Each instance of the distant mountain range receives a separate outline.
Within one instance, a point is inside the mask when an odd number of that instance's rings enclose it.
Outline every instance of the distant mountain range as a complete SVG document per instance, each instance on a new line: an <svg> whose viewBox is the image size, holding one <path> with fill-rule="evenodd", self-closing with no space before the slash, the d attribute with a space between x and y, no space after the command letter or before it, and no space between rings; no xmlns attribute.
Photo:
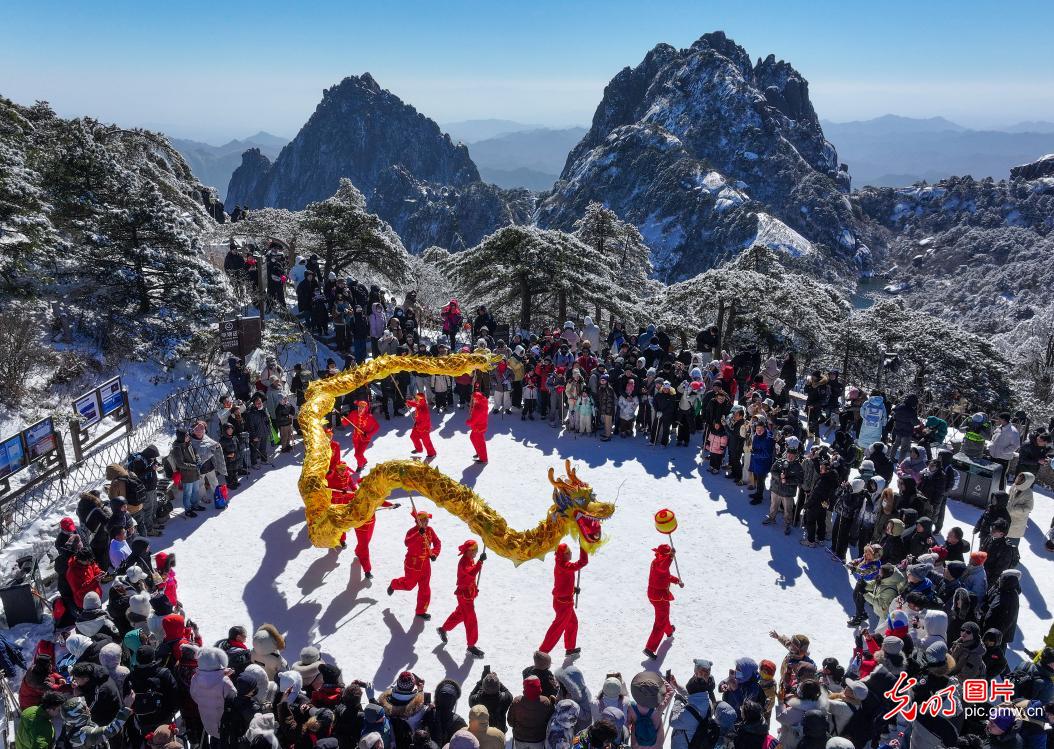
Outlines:
<svg viewBox="0 0 1054 749"><path fill-rule="evenodd" d="M932 182L954 176L1005 178L1011 167L1033 161L1039 155L1054 151L1054 123L1038 121L1019 123L999 129L985 130L970 129L942 117L919 119L888 115L874 119L840 123L821 121L826 138L837 147L841 160L849 165L854 187L873 186L905 186L921 180Z"/></svg>
<svg viewBox="0 0 1054 749"><path fill-rule="evenodd" d="M170 138L169 142L183 157L191 168L193 173L201 183L215 188L218 192L221 200L225 200L229 181L235 169L240 165L242 153L250 148L257 148L265 155L273 160L289 140L261 131L244 139L235 139L219 146L187 139Z"/></svg>
<svg viewBox="0 0 1054 749"><path fill-rule="evenodd" d="M506 188L522 187L534 191L545 191L552 188L565 164L570 151L588 131L585 127L570 127L561 129L541 128L510 132L468 144L469 152L484 180Z"/></svg>

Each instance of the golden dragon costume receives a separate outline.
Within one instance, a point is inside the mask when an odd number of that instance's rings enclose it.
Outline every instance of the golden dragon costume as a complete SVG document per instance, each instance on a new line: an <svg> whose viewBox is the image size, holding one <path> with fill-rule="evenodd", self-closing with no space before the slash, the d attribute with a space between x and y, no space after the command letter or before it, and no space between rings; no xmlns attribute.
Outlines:
<svg viewBox="0 0 1054 749"><path fill-rule="evenodd" d="M498 358L486 352L439 357L417 356L383 356L309 385L298 419L306 448L299 486L305 506L309 538L315 547L337 547L341 533L367 522L391 493L399 489L422 495L465 522L483 540L489 550L518 564L531 559L539 559L555 549L565 535L572 535L588 551L602 544L602 521L614 515L614 504L598 501L591 487L577 476L569 461L565 461L566 475L557 479L549 468L549 480L553 486L552 503L546 515L534 528L523 532L511 529L505 519L474 491L422 461L394 460L377 464L362 480L353 500L347 504L334 505L325 479L330 459L329 440L324 430L328 414L333 410L336 398L374 381L405 371L456 376L493 366Z"/></svg>

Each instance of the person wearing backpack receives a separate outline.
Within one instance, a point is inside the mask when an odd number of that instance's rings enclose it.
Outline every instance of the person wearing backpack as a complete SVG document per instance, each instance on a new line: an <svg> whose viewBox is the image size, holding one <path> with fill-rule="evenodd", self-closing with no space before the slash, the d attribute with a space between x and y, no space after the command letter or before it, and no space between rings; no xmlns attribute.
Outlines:
<svg viewBox="0 0 1054 749"><path fill-rule="evenodd" d="M142 492L141 502L142 508L138 515L133 515L141 531L148 536L160 536L164 523L159 521L157 517L158 461L160 454L159 449L152 443L141 451L130 455L126 464L129 475L139 482ZM134 505L130 498L129 503L129 510Z"/></svg>
<svg viewBox="0 0 1054 749"><path fill-rule="evenodd" d="M132 668L124 683L124 695L134 694L134 702L132 706L141 732L149 731L159 725L165 725L172 722L180 704L179 685L170 670L162 665L156 657L156 649L150 645L142 645L137 652L137 665Z"/></svg>
<svg viewBox="0 0 1054 749"><path fill-rule="evenodd" d="M630 703L627 712L627 718L629 723L631 744L632 749L646 749L661 748L665 741L665 729L663 720L665 715L667 705L673 699L674 691L671 686L666 686L658 704L645 708L639 701Z"/></svg>
<svg viewBox="0 0 1054 749"><path fill-rule="evenodd" d="M712 716L709 695L701 680L690 680L687 689L679 685L672 673L668 671L665 678L674 690L674 703L671 714L670 727L672 731L671 742L671 749L709 749L717 742L719 730Z"/></svg>

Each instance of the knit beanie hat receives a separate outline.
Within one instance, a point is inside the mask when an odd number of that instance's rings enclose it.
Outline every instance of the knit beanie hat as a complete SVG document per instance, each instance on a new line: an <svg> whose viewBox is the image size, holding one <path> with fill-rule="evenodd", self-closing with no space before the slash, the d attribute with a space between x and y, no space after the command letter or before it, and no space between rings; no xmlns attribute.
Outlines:
<svg viewBox="0 0 1054 749"><path fill-rule="evenodd" d="M987 552L981 551L970 552L969 558L970 564L974 566L983 566L987 559Z"/></svg>
<svg viewBox="0 0 1054 749"><path fill-rule="evenodd" d="M929 574L932 570L932 565L925 563L921 563L907 566L907 571L908 575L917 579L922 580L927 579Z"/></svg>
<svg viewBox="0 0 1054 749"><path fill-rule="evenodd" d="M621 695L622 685L619 679L614 677L609 677L605 679L602 689L602 694L605 698L612 699L616 699Z"/></svg>
<svg viewBox="0 0 1054 749"><path fill-rule="evenodd" d="M764 659L759 662L759 670L762 675L771 676L775 674L777 669L776 665L772 660Z"/></svg>
<svg viewBox="0 0 1054 749"><path fill-rule="evenodd" d="M93 611L100 610L102 607L100 596L94 591L90 591L83 596L83 605L82 607L84 611Z"/></svg>
<svg viewBox="0 0 1054 749"><path fill-rule="evenodd" d="M523 692L524 696L531 700L537 700L541 695L541 680L536 676L530 676L523 680Z"/></svg>
<svg viewBox="0 0 1054 749"><path fill-rule="evenodd" d="M394 701L405 703L410 701L415 696L418 691L416 681L412 673L408 671L402 671L399 676L394 687L393 687L391 696Z"/></svg>
<svg viewBox="0 0 1054 749"><path fill-rule="evenodd" d="M904 647L904 642L900 637L893 635L888 635L883 639L882 646L882 653L894 655L901 655Z"/></svg>
<svg viewBox="0 0 1054 749"><path fill-rule="evenodd" d="M551 657L549 654L542 651L535 651L533 655L533 660L534 668L541 670L550 670L552 662Z"/></svg>

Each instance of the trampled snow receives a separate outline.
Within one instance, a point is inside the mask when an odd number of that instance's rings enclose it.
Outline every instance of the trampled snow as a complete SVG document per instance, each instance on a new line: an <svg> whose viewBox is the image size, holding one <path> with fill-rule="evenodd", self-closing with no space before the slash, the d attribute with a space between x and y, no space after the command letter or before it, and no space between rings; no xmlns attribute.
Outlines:
<svg viewBox="0 0 1054 749"><path fill-rule="evenodd" d="M692 448L655 448L638 438L601 443L592 437L557 436L546 423L520 421L518 415L491 416L489 466L474 466L461 411L446 417L434 430L438 469L472 487L519 529L531 528L548 512L551 490L545 472L569 457L600 499L617 500L617 512L604 526L609 541L593 558L581 576L579 663L592 690L599 689L605 673L618 670L627 676L649 665L641 652L652 624L652 610L644 596L652 547L668 540L654 529L652 514L663 506L675 510L681 526L674 536L685 589L674 589L673 619L677 636L660 648L661 669L671 668L684 680L695 657L713 658L718 679L741 655L778 660L784 653L767 632L808 633L816 656L848 660L853 639L844 622L852 613L851 584L845 571L823 550L800 546L800 531L761 525L762 509L748 504L746 493L728 480L702 472L696 440ZM343 668L345 679L362 678L386 688L407 667L425 678L429 691L445 676L474 683L488 663L517 694L520 675L551 621L552 557L517 566L492 554L483 569L477 607L484 660L466 657L463 629L454 630L445 649L434 630L452 610L457 546L470 536L465 523L418 496L417 506L436 513L432 523L444 546L433 568L430 623L414 617L414 593L384 594L389 579L402 573L403 537L411 522L408 499L397 498L403 507L379 512L372 550L375 580L366 586L352 549L327 551L308 545L303 510L296 487L302 450L299 445L266 473L254 472L253 481L234 493L227 511L210 510L193 520L173 518L156 548L177 552L180 596L208 642L222 638L231 624L258 625L269 621L288 634L287 660L295 661L302 646L314 644ZM1054 589L1054 571L1041 545L1054 503L1040 494L1022 545L1023 593L1019 625L1027 645L1034 648L1048 629L1051 613L1040 591ZM409 419L393 418L367 453L371 464L409 455ZM970 531L979 510L951 501L946 529L957 524ZM563 661L563 643L553 653L555 666ZM1021 634L1012 647L1021 652Z"/></svg>

